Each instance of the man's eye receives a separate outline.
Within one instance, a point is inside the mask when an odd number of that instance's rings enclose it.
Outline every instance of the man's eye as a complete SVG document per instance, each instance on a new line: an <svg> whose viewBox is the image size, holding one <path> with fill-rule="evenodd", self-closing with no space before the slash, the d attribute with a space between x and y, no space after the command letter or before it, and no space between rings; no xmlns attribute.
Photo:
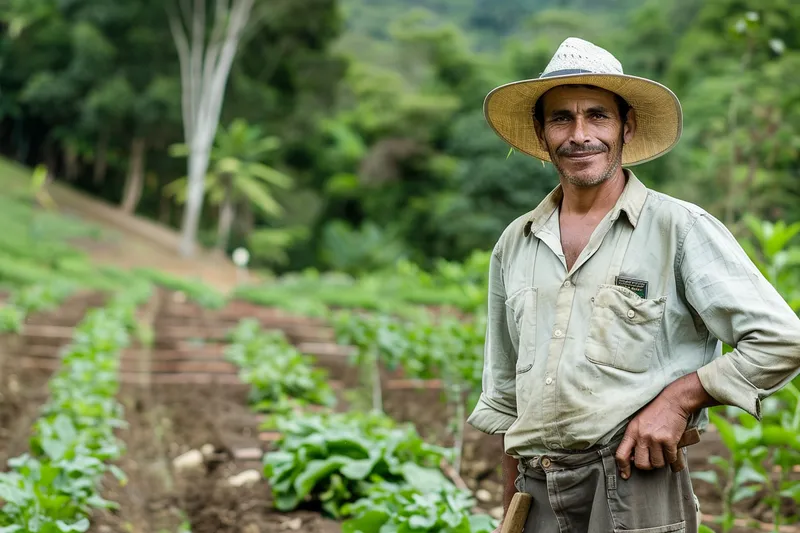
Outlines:
<svg viewBox="0 0 800 533"><path fill-rule="evenodd" d="M556 116L558 117L554 117L553 120L555 122L563 122L568 120L568 117L562 116Z"/></svg>
<svg viewBox="0 0 800 533"><path fill-rule="evenodd" d="M592 115L592 118L598 119L602 119L607 118L607 115L600 113L596 113Z"/></svg>

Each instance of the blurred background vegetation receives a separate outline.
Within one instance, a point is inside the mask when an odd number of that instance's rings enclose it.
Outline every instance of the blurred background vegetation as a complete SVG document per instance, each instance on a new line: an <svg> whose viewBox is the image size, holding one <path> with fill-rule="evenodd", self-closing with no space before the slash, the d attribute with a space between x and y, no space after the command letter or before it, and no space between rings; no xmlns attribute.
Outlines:
<svg viewBox="0 0 800 533"><path fill-rule="evenodd" d="M800 219L798 150L800 141L800 4L789 0L379 0L257 0L232 66L210 164L198 240L229 252L240 245L251 250L251 266L280 273L310 268L358 274L394 265L402 258L429 270L441 260L464 261L476 250L489 250L506 224L531 208L558 182L552 167L520 154L511 154L484 122L481 105L487 92L501 83L538 76L563 38L578 35L608 49L620 59L627 73L654 78L676 91L685 111L684 138L671 154L634 170L651 187L704 206L739 236L749 232L744 216L792 222ZM28 165L46 164L49 176L116 204L122 209L179 228L185 192L186 162L182 120L180 67L163 0L3 0L0 45L0 154Z"/></svg>

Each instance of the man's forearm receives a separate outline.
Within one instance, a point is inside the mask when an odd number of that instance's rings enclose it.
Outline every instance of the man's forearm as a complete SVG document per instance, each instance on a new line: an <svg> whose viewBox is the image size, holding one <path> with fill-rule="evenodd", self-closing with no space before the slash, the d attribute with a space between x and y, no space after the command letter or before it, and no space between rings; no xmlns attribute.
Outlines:
<svg viewBox="0 0 800 533"><path fill-rule="evenodd" d="M515 481L518 474L518 459L504 453L502 462L503 478L503 503L504 515L507 512L514 494L516 493Z"/></svg>
<svg viewBox="0 0 800 533"><path fill-rule="evenodd" d="M682 411L688 416L703 408L719 405L719 402L712 397L704 388L696 372L683 376L671 384L664 390L670 400L679 405Z"/></svg>

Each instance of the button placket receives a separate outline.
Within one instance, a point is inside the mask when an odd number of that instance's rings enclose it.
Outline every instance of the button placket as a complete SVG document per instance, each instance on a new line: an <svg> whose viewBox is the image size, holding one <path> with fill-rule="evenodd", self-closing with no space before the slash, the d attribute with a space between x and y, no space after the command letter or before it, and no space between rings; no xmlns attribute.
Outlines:
<svg viewBox="0 0 800 533"><path fill-rule="evenodd" d="M553 339L550 343L545 373L545 387L542 393L542 408L543 420L550 422L549 427L554 428L546 432L544 440L558 444L561 439L556 426L557 418L555 395L558 387L552 386L557 378L557 371L564 348L568 323L570 318L576 290L573 282L566 280L562 284L558 291L556 303L555 321L552 332Z"/></svg>

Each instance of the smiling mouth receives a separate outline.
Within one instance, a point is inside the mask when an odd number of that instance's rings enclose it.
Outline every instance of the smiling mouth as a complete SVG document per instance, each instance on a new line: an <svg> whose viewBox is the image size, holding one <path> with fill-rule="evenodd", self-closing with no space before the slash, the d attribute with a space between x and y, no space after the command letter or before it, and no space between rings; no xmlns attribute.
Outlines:
<svg viewBox="0 0 800 533"><path fill-rule="evenodd" d="M595 156L600 152L589 152L587 153L579 153L566 155L567 158L577 160L585 160Z"/></svg>

